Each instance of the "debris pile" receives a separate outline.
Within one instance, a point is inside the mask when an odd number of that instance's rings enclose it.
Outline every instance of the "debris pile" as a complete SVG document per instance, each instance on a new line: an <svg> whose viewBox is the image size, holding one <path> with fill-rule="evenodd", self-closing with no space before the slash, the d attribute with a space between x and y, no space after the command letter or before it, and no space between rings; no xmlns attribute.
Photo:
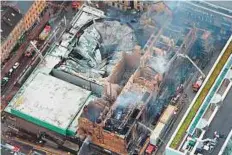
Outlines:
<svg viewBox="0 0 232 155"><path fill-rule="evenodd" d="M73 39L73 50L69 54L67 58L63 58L63 63L56 69L58 69L74 74L84 74L85 77L97 79L99 78L103 78L107 76L111 73L113 67L122 57L122 52L128 53L132 53L136 42L132 29L126 25L122 25L116 21L105 21L101 22L94 22L94 24L88 27L84 30L82 34Z"/></svg>

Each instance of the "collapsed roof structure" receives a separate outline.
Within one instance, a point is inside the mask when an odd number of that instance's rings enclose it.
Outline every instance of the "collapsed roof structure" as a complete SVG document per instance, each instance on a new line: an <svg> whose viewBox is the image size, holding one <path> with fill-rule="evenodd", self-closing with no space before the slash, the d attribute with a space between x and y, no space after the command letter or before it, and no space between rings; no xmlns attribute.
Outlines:
<svg viewBox="0 0 232 155"><path fill-rule="evenodd" d="M67 57L65 57L62 64L55 69L62 70L71 74L80 74L80 76L84 76L88 78L99 79L106 76L110 74L112 68L119 59L121 59L121 51L126 51L131 52L135 44L132 30L124 25L120 25L120 23L116 21L105 21L100 23L96 22L92 25L88 27L80 34L72 40L71 44L73 48Z"/></svg>
<svg viewBox="0 0 232 155"><path fill-rule="evenodd" d="M91 135L91 142L97 145L110 150L117 153L122 154L133 153L137 152L138 153L147 139L150 133L150 131L146 126L141 123L137 123L138 121L141 122L146 120L144 115L147 107L148 102L155 98L162 80L162 72L156 67L151 65L150 63L154 57L149 51L140 59L140 66L136 70L131 76L126 84L114 102L111 100L103 99L93 102L84 108L84 110L79 120L79 134L83 136ZM95 111L96 113L92 112Z"/></svg>
<svg viewBox="0 0 232 155"><path fill-rule="evenodd" d="M87 6L83 6L74 18L72 22L71 28L66 32L65 32L59 45L58 45L50 52L52 53L56 51L59 53L60 60L53 68L51 74L56 77L70 82L94 92L100 96L104 86L107 82L107 77L111 75L111 71L112 71L115 65L127 55L133 55L135 44L136 46L136 40L133 31L130 27L125 24L121 24L117 21L108 21L104 19L104 14L99 12L93 13L96 10L89 10Z"/></svg>

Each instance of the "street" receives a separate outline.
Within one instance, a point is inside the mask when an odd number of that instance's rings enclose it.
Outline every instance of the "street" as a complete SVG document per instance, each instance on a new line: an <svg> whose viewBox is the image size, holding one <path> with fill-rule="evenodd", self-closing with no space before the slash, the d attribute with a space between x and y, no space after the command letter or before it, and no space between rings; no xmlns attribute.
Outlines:
<svg viewBox="0 0 232 155"><path fill-rule="evenodd" d="M215 131L219 132L222 136L223 134L223 138L220 138L212 153L207 152L209 151L204 151L204 155L218 155L218 154L228 135L232 128L232 112L231 114L232 108L232 103L231 105L232 97L232 89L230 89L227 95L215 117L211 123L208 130L204 136L203 140L204 139L207 138L211 138L212 140Z"/></svg>
<svg viewBox="0 0 232 155"><path fill-rule="evenodd" d="M31 155L35 154L44 155L64 155L69 153L65 152L64 152L60 150L55 150L45 146L41 146L30 143L18 138L6 136L4 136L3 138L2 136L2 140L1 144L5 145L8 144L20 149L19 150L18 155ZM3 147L1 149L1 154L4 155L14 154L14 151Z"/></svg>

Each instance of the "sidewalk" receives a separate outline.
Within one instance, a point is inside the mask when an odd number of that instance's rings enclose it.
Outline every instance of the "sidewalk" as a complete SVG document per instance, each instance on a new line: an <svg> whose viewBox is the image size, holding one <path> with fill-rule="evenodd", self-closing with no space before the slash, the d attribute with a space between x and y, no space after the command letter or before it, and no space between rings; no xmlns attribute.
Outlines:
<svg viewBox="0 0 232 155"><path fill-rule="evenodd" d="M232 98L232 90L231 88L225 99L223 102L224 102L217 113L215 117L211 123L209 127L209 129L204 136L204 138L202 139L208 138L212 138L214 134L215 131L217 131L221 134L226 136L224 137L227 137L229 133L232 128L232 115L231 110L232 112L232 106L231 102ZM220 139L219 140L216 147L214 149L212 153L210 153L206 151L203 153L206 155L218 155L219 152L226 139L224 138Z"/></svg>

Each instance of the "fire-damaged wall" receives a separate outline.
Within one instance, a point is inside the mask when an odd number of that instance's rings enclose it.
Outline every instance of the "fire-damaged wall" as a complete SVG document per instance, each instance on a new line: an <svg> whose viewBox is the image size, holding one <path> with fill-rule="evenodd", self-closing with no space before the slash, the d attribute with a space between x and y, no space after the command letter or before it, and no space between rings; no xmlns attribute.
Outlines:
<svg viewBox="0 0 232 155"><path fill-rule="evenodd" d="M98 95L102 95L101 94L103 90L103 86L100 85L91 81L85 79L78 76L75 76L64 72L56 69L53 69L52 71L52 75L58 78L71 83L81 87L89 90L93 92Z"/></svg>
<svg viewBox="0 0 232 155"><path fill-rule="evenodd" d="M131 54L130 54L123 52L122 54L122 58L114 67L111 73L107 79L110 83L118 84L124 86L130 77L135 71L139 65L140 61L140 59L141 55L139 50L137 49L136 48L138 47L135 47L134 52Z"/></svg>
<svg viewBox="0 0 232 155"><path fill-rule="evenodd" d="M142 67L144 68L139 68L141 69L137 71L137 75L134 79L134 82L147 87L148 88L152 91L155 90L157 91L159 88L159 86L162 80L162 75L157 73L157 74L154 75L154 73L152 69L153 68L147 67Z"/></svg>
<svg viewBox="0 0 232 155"><path fill-rule="evenodd" d="M119 83L120 80L122 76L125 71L125 67L126 63L125 61L124 54L122 58L118 63L117 63L113 69L113 70L111 74L108 78L108 81L111 83Z"/></svg>
<svg viewBox="0 0 232 155"><path fill-rule="evenodd" d="M92 122L85 118L81 117L79 119L79 126L78 133L81 135L86 135L86 136L90 135L91 137L91 142L105 149L111 150L112 151L121 155L127 154L126 142L124 139L124 137L120 137L120 136L114 133L104 130L101 124L92 123Z"/></svg>

